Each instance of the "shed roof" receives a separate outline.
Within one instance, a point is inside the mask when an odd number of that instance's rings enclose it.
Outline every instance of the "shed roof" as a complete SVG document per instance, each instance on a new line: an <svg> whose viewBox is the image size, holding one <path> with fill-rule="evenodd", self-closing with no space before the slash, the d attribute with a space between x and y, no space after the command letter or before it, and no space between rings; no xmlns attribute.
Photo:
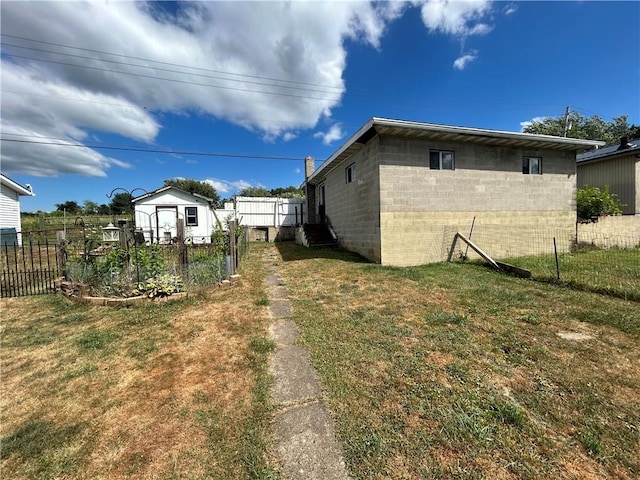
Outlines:
<svg viewBox="0 0 640 480"><path fill-rule="evenodd" d="M607 159L619 156L628 155L631 153L640 154L640 139L630 141L626 144L626 148L621 148L620 144L604 147L597 150L583 153L577 155L577 161L579 164L589 162Z"/></svg>
<svg viewBox="0 0 640 480"><path fill-rule="evenodd" d="M589 140L514 132L426 123L373 117L366 123L337 150L308 178L310 182L322 172L330 170L333 166L357 152L372 138L376 135L387 135L401 137L465 143L475 143L494 146L528 148L534 149L539 148L579 152L595 148L605 144L601 141Z"/></svg>
<svg viewBox="0 0 640 480"><path fill-rule="evenodd" d="M28 196L35 196L30 186L31 185L24 186L24 187L3 174L0 174L0 183L14 191L19 195Z"/></svg>
<svg viewBox="0 0 640 480"><path fill-rule="evenodd" d="M186 194L207 202L211 203L215 201L213 199L197 193L192 193L178 187L173 186L165 186L132 199L132 203L138 202L138 201L150 198L156 195L164 192L170 190L175 190L182 193Z"/></svg>

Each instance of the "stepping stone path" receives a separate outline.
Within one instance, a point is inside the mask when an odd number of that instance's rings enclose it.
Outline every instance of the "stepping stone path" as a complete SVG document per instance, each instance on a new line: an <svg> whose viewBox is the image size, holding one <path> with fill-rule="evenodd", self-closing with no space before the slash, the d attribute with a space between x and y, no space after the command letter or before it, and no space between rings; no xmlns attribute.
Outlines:
<svg viewBox="0 0 640 480"><path fill-rule="evenodd" d="M269 299L269 311L274 321L271 326L271 335L276 344L276 349L270 359L269 369L274 379L271 395L277 407L274 420L275 450L283 468L283 477L288 480L341 480L349 478L343 458L341 447L336 439L332 418L321 399L321 386L317 375L311 364L306 349L296 343L300 336L297 326L292 319L292 310L285 285L278 273L277 262L282 260L275 247L264 253L263 260L267 266L267 274L265 283Z"/></svg>

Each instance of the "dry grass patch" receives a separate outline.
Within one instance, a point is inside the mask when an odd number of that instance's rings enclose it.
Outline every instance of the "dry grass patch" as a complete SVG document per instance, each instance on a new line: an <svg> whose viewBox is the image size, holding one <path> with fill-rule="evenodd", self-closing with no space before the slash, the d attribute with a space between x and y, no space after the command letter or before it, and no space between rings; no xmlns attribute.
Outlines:
<svg viewBox="0 0 640 480"><path fill-rule="evenodd" d="M269 411L266 359L268 348L256 347L266 335L268 323L267 310L256 302L263 297L264 272L258 254L251 252L240 282L224 289L215 288L181 301L124 308L93 307L72 303L61 297L38 297L2 300L2 402L1 406L2 472L12 478L63 478L266 478L276 476L267 452Z"/></svg>
<svg viewBox="0 0 640 480"><path fill-rule="evenodd" d="M636 478L640 473L640 310L639 303L506 276L475 265L443 264L409 268L388 268L365 263L360 257L338 250L306 250L292 244L278 244L283 260L280 270L294 304L294 318L301 328L302 338L327 389L327 401L333 413L353 478ZM580 341L562 339L558 332L587 332L593 339Z"/></svg>

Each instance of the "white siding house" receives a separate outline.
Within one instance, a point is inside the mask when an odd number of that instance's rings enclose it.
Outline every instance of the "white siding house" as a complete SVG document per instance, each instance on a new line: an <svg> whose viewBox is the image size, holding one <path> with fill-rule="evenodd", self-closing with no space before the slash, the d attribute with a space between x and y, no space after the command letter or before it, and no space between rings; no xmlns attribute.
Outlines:
<svg viewBox="0 0 640 480"><path fill-rule="evenodd" d="M216 224L213 199L197 194L188 192L179 188L171 186L167 186L133 199L136 229L143 232L146 241L153 243L170 243L177 235L177 227L179 219L184 221L186 241L199 244L210 243L212 233Z"/></svg>
<svg viewBox="0 0 640 480"><path fill-rule="evenodd" d="M11 244L16 239L18 246L22 243L21 239L20 196L32 196L34 195L30 186L28 185L24 187L2 174L0 174L0 227L2 230L2 236L7 240L11 240ZM18 234L14 236L14 231Z"/></svg>

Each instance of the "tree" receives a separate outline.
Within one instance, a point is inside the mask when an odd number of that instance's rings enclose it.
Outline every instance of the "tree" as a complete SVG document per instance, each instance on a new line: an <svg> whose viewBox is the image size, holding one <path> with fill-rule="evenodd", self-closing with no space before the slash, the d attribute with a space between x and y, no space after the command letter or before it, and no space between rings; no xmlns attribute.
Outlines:
<svg viewBox="0 0 640 480"><path fill-rule="evenodd" d="M271 196L285 198L297 198L304 197L304 192L302 188L297 187L293 186L287 187L280 187L270 190Z"/></svg>
<svg viewBox="0 0 640 480"><path fill-rule="evenodd" d="M97 212L95 212L99 215L109 215L110 213L110 209L108 205L106 204L100 204L97 209Z"/></svg>
<svg viewBox="0 0 640 480"><path fill-rule="evenodd" d="M270 191L263 187L245 187L238 192L237 196L254 197L271 197Z"/></svg>
<svg viewBox="0 0 640 480"><path fill-rule="evenodd" d="M66 202L59 204L55 204L57 211L64 212L65 212L69 214L80 214L81 212L81 208L76 201L66 201Z"/></svg>
<svg viewBox="0 0 640 480"><path fill-rule="evenodd" d="M609 192L609 187L605 186L603 190L597 187L590 187L586 185L577 190L577 215L579 220L591 220L594 218L605 215L614 215L622 213L620 202L617 200L616 195Z"/></svg>
<svg viewBox="0 0 640 480"><path fill-rule="evenodd" d="M109 204L110 213L116 215L131 214L132 210L131 202L132 198L130 194L122 192L114 195Z"/></svg>
<svg viewBox="0 0 640 480"><path fill-rule="evenodd" d="M85 200L83 203L82 209L82 213L86 215L95 215L98 213L98 209L99 205L95 202L90 200Z"/></svg>
<svg viewBox="0 0 640 480"><path fill-rule="evenodd" d="M576 112L571 112L568 116L562 115L558 117L547 117L541 120L535 120L529 125L523 129L523 133L540 134L558 136L565 136L565 125L567 128L566 137L593 140L602 140L608 145L612 145L618 143L621 137L626 136L630 139L635 138L640 138L640 126L628 124L628 115L622 115L618 117L614 118L612 122L605 122L602 118L597 115L590 117L583 116Z"/></svg>
<svg viewBox="0 0 640 480"><path fill-rule="evenodd" d="M193 194L198 194L212 199L214 204L216 205L220 202L220 198L215 188L209 183L192 179L168 179L164 180L164 186L171 186L179 188Z"/></svg>

